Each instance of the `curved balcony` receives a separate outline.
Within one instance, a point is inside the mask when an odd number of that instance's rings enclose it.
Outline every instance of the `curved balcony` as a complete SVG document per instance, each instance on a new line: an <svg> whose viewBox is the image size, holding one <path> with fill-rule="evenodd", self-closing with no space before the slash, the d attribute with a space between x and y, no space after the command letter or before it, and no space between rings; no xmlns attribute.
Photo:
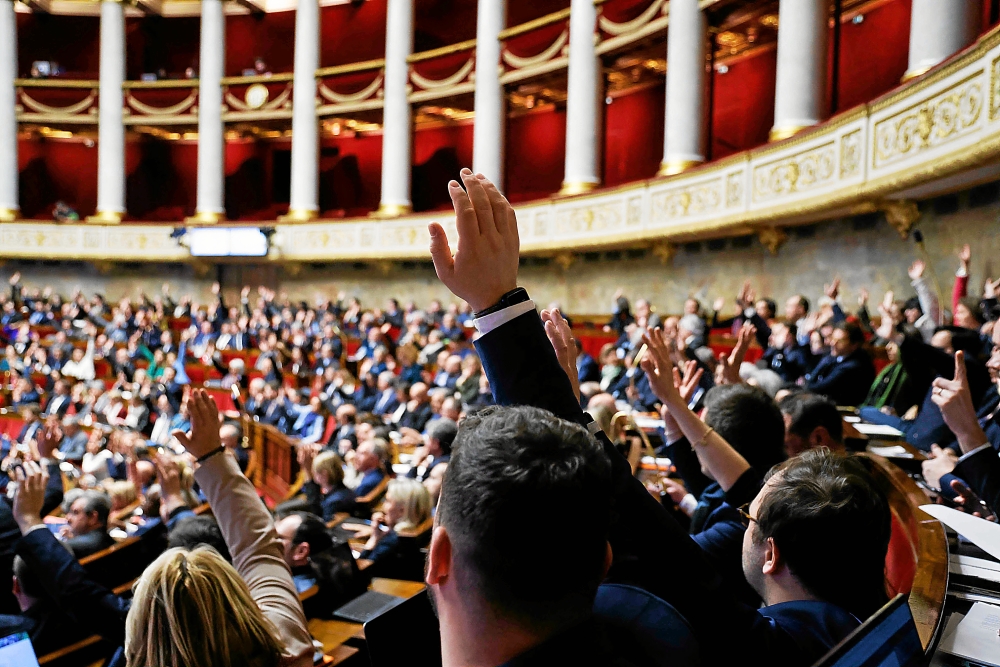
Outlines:
<svg viewBox="0 0 1000 667"><path fill-rule="evenodd" d="M776 250L784 236L781 227L854 213L884 210L889 221L902 231L915 220L915 207L906 197L923 196L998 177L1000 152L1000 31L994 30L941 67L885 96L839 116L791 139L747 151L675 176L653 179L577 197L549 199L517 206L523 252L548 254L596 248L654 244L658 255L669 257L673 242L702 237L758 233L763 243ZM428 242L426 223L433 219L441 220L452 235L455 222L445 214L428 214L390 220L354 219L276 225L271 259L283 261L315 261L426 258ZM176 261L187 259L187 251L170 239L170 226L128 225L109 227L22 222L0 225L0 241L7 256L15 257Z"/></svg>

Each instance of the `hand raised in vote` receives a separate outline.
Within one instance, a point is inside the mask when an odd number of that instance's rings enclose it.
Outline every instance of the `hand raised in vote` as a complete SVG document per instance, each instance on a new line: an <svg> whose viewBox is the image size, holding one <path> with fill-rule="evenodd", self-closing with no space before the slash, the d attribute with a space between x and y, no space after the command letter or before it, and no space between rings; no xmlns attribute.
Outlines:
<svg viewBox="0 0 1000 667"><path fill-rule="evenodd" d="M221 444L219 433L219 409L206 390L196 388L191 391L188 401L188 406L191 419L191 430L186 433L177 429L172 434L190 454L198 458L218 448Z"/></svg>
<svg viewBox="0 0 1000 667"><path fill-rule="evenodd" d="M458 242L453 254L443 228L436 222L429 225L430 251L438 277L455 295L469 303L476 312L496 304L504 294L516 288L519 257L519 237L514 209L491 181L464 168L460 176L465 190L455 180L449 183L449 191L455 210L458 235Z"/></svg>

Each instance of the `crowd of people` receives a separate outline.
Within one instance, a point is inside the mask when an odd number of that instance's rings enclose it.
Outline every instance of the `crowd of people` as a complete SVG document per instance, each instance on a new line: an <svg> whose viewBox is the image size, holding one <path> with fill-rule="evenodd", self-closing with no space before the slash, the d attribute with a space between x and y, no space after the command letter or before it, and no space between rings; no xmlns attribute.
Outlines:
<svg viewBox="0 0 1000 667"><path fill-rule="evenodd" d="M265 288L241 290L239 303L227 303L217 283L208 304L162 292L117 300L24 285L16 272L0 302L4 410L20 425L1 440L0 569L13 575L13 594L0 596L0 632L28 632L39 655L93 633L120 648L112 660L129 665L304 665L313 658L306 618L328 618L336 607L361 593L372 575L425 580L435 601L444 665L661 664L637 649L645 638L688 637L702 665L734 664L747 655L766 655L778 665L810 665L887 602L885 567L891 512L867 459L850 455L840 407L852 406L865 422L893 426L926 454L925 483L943 501L984 515L1000 508L1000 332L999 281L986 280L980 297L968 297L970 248L962 248L948 311L919 259L908 268L914 296L886 295L871 314L865 292L855 305L843 303L834 277L819 300L798 294L779 305L745 283L731 306L721 297L708 309L689 297L680 316L658 313L648 301L617 295L597 359L587 354L557 303L540 312L517 282L519 240L513 210L490 181L465 170L450 186L461 242L453 254L440 225L430 225L431 253L439 278L460 301L367 309L347 295L310 305ZM273 428L293 445L301 475L288 499L268 511L244 473L260 463L244 444L244 419ZM157 546L131 597L116 595L95 581L78 562L129 536ZM621 418L621 413L655 413L660 422L650 453ZM650 477L638 465L644 453L669 458L670 467ZM366 523L351 547L341 526L346 515ZM219 410L216 390L236 391L234 405Z"/></svg>

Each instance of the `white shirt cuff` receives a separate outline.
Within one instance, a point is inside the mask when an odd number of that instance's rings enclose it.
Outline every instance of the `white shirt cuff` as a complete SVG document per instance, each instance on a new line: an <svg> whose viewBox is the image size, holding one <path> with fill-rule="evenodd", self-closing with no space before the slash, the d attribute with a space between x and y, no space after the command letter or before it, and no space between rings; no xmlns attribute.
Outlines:
<svg viewBox="0 0 1000 667"><path fill-rule="evenodd" d="M960 463L984 449L993 447L988 442L964 454L958 459L958 463Z"/></svg>
<svg viewBox="0 0 1000 667"><path fill-rule="evenodd" d="M961 278L969 277L968 276L968 274L964 267L960 267L960 268L956 270L955 276Z"/></svg>
<svg viewBox="0 0 1000 667"><path fill-rule="evenodd" d="M693 494L687 493L678 505L679 507L686 515L691 516L697 506L698 502Z"/></svg>
<svg viewBox="0 0 1000 667"><path fill-rule="evenodd" d="M47 529L47 525L43 522L44 523L37 524L31 527L26 531L22 534L26 535L36 530L43 529Z"/></svg>
<svg viewBox="0 0 1000 667"><path fill-rule="evenodd" d="M474 320L474 325L481 335L485 335L517 317L535 309L534 301L530 300L507 307Z"/></svg>

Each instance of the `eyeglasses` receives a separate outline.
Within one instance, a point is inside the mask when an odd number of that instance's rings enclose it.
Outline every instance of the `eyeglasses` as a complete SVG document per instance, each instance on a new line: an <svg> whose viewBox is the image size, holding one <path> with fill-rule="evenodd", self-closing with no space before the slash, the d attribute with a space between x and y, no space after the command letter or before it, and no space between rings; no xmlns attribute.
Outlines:
<svg viewBox="0 0 1000 667"><path fill-rule="evenodd" d="M742 523L745 528L749 528L751 522L756 522L755 518L749 514L749 508L752 503L746 503L738 508L737 509L742 519Z"/></svg>

